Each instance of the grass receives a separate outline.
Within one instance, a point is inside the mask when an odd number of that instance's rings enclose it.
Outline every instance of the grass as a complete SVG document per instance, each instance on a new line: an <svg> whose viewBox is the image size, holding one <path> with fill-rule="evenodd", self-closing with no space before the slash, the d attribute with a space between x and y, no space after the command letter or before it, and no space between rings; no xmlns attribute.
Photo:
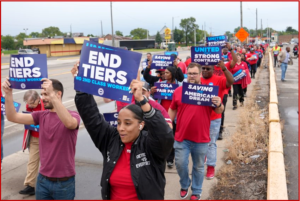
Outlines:
<svg viewBox="0 0 300 201"><path fill-rule="evenodd" d="M166 51L162 49L143 49L141 50L132 50L135 52L140 52L144 53L151 52L155 52Z"/></svg>
<svg viewBox="0 0 300 201"><path fill-rule="evenodd" d="M4 53L4 55L17 54L18 54L18 50L9 50L5 51L1 51L1 54Z"/></svg>

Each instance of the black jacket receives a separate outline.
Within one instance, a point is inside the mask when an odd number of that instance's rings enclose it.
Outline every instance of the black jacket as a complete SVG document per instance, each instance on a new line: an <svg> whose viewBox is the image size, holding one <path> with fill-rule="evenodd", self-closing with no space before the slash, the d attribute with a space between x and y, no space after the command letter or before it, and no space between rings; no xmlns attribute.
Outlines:
<svg viewBox="0 0 300 201"><path fill-rule="evenodd" d="M147 67L146 67L144 71L144 72L143 76L147 83L148 82L150 86L150 87L154 86L154 83L159 81L160 78L159 77L150 75L150 71L151 69ZM181 68L178 67L176 71L175 78L177 81L182 82L184 80L184 76L182 71ZM174 68L176 68L175 65Z"/></svg>
<svg viewBox="0 0 300 201"><path fill-rule="evenodd" d="M142 131L133 144L131 150L131 159L130 159L132 179L136 189L137 195L139 199L145 199L149 200L154 199L164 199L165 179L164 173L165 169L166 159L171 151L174 142L174 138L171 129L166 122L160 111L156 110L153 116L149 118L143 118L149 130L147 131ZM76 95L75 100L76 106L87 130L96 147L99 149L103 156L103 172L101 180L102 191L102 199L110 199L110 188L109 179L118 159L122 152L124 145L121 140L117 129L106 122L102 114L100 114L96 103L92 95L84 93Z"/></svg>

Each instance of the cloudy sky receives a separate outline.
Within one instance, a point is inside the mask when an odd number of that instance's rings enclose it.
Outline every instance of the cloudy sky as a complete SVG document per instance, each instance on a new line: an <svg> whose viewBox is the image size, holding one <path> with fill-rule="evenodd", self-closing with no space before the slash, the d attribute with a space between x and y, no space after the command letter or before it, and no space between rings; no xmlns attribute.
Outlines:
<svg viewBox="0 0 300 201"><path fill-rule="evenodd" d="M113 21L114 31L119 30L125 35L129 35L131 30L138 28L148 29L150 35L154 35L165 25L172 29L172 19L174 16L174 27L179 28L180 20L185 18L194 17L200 28L206 23L206 30L214 35L221 35L228 31L232 32L236 27L240 26L240 2L112 2L113 14ZM82 32L86 34L101 35L101 19L102 21L104 35L111 33L111 25L110 2L1 2L1 34L14 36L28 28L27 34L34 32L42 32L42 29L51 26L56 26L63 32L69 32L72 25L72 32ZM258 28L260 28L262 19L264 29L267 25L276 30L285 30L287 26L291 26L298 31L298 2L243 2L243 25L249 29L256 29L256 7L258 11Z"/></svg>

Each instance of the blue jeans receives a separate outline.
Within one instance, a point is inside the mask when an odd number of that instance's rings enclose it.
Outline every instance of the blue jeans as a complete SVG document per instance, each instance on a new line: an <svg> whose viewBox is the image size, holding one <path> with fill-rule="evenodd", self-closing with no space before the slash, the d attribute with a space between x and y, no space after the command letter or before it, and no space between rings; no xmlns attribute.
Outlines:
<svg viewBox="0 0 300 201"><path fill-rule="evenodd" d="M43 176L39 173L37 180L36 187L36 200L74 200L75 194L75 176L71 178L66 181L56 181L54 182L49 180Z"/></svg>
<svg viewBox="0 0 300 201"><path fill-rule="evenodd" d="M4 116L5 115L1 114L1 162L2 164L3 156L3 141L4 127L4 123L5 125L4 120Z"/></svg>
<svg viewBox="0 0 300 201"><path fill-rule="evenodd" d="M281 63L281 80L284 80L285 78L285 76L287 68L287 64L285 63Z"/></svg>
<svg viewBox="0 0 300 201"><path fill-rule="evenodd" d="M180 178L180 184L182 189L188 189L191 183L192 182L192 194L201 194L202 192L202 187L204 176L204 159L208 149L208 143L196 143L188 140L184 140L183 142L174 141L175 157L175 163L178 174ZM189 173L188 165L189 163L189 154L191 153L193 164L192 177L192 181L190 180Z"/></svg>
<svg viewBox="0 0 300 201"><path fill-rule="evenodd" d="M210 126L210 140L211 140L209 144L208 143L207 160L207 166L216 166L217 154L217 147L216 142L218 138L221 122L221 118L213 120L212 119Z"/></svg>

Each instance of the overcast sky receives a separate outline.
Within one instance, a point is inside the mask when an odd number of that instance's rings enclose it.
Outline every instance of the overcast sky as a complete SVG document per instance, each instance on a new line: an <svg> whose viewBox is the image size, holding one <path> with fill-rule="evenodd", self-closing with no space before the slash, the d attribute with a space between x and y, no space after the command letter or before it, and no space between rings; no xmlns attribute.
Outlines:
<svg viewBox="0 0 300 201"><path fill-rule="evenodd" d="M172 29L172 17L174 17L174 27L180 28L179 26L180 20L185 18L194 17L200 29L206 23L206 30L214 35L222 35L227 31L233 32L236 27L240 26L240 2L113 2L113 23L114 31L119 30L125 35L129 35L131 30L138 28L148 29L150 35L155 35L165 25ZM42 32L42 29L51 26L56 26L63 32L70 32L70 27L72 24L72 32L82 32L86 35L90 34L97 35L101 35L101 19L103 27L103 35L111 34L111 25L110 2L1 2L1 34L14 36L28 28L27 34L34 32ZM261 18L264 29L267 25L276 30L285 30L287 26L291 26L298 31L298 2L243 2L243 26L252 29L256 29L256 7L258 11L258 28L261 28Z"/></svg>

